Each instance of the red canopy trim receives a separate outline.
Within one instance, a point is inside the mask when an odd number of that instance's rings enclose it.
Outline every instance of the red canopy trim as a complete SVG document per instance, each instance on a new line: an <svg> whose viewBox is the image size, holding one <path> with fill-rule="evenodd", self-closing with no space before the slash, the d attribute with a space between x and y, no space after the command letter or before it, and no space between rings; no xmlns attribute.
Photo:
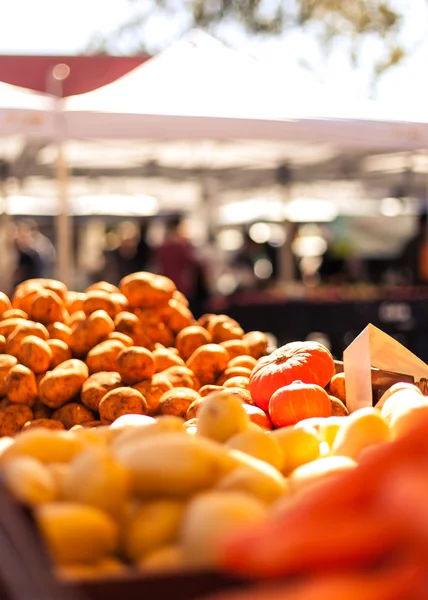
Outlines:
<svg viewBox="0 0 428 600"><path fill-rule="evenodd" d="M63 97L85 93L106 85L121 77L151 58L147 55L129 57L107 56L38 56L0 55L0 81L25 88L44 93L49 92L49 80L52 76L52 71L57 64L66 64L70 69L69 75L62 83L62 93Z"/></svg>

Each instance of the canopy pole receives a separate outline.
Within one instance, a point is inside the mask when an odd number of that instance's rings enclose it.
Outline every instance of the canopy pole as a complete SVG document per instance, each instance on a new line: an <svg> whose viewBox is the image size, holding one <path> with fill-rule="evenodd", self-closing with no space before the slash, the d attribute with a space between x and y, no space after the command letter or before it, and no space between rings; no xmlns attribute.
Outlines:
<svg viewBox="0 0 428 600"><path fill-rule="evenodd" d="M64 116L62 108L63 82L68 76L70 72L68 65L58 64L52 69L48 82L48 90L54 97L54 115L55 129L54 134L57 153L55 168L58 198L58 214L56 220L57 278L64 282L68 287L72 285L73 248L72 227L69 197L69 171L64 150L65 126Z"/></svg>
<svg viewBox="0 0 428 600"><path fill-rule="evenodd" d="M286 218L283 223L285 238L285 243L281 246L279 254L279 275L281 283L288 284L295 281L295 267L294 256L292 250L292 244L295 233L295 225ZM284 212L291 199L292 174L291 169L288 165L284 164L279 166L277 172L277 180L280 186L283 203Z"/></svg>

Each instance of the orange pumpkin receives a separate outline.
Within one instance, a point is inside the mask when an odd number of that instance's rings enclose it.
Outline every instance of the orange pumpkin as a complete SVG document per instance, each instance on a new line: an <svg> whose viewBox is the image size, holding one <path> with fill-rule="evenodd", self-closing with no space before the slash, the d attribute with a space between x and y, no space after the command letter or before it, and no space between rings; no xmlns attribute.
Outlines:
<svg viewBox="0 0 428 600"><path fill-rule="evenodd" d="M271 420L275 427L283 427L295 424L302 420L314 417L327 417L332 415L332 407L330 399L327 393L321 386L300 381L294 381L294 382L277 390L272 396L269 403L269 415Z"/></svg>
<svg viewBox="0 0 428 600"><path fill-rule="evenodd" d="M270 398L277 390L297 380L307 383L314 383L324 388L328 384L335 373L334 359L328 349L319 342L294 342L286 344L269 355L260 359L251 373L249 384L249 389L254 403L264 410L268 410Z"/></svg>

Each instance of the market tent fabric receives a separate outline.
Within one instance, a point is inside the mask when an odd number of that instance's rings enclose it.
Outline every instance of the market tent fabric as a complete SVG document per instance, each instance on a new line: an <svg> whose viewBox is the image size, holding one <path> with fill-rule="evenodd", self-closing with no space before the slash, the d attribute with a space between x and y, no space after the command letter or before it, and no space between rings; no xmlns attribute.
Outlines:
<svg viewBox="0 0 428 600"><path fill-rule="evenodd" d="M301 71L293 73L282 72L277 65L265 64L233 50L200 31L193 31L185 38L154 58L112 83L92 92L67 99L64 104L68 122L68 133L70 137L90 138L220 140L244 139L249 140L298 140L304 142L330 142L342 147L376 149L400 148L405 149L423 148L428 145L428 123L414 123L404 115L396 115L388 108L371 102L331 93Z"/></svg>
<svg viewBox="0 0 428 600"><path fill-rule="evenodd" d="M121 77L133 69L142 64L151 57L147 55L135 56L131 57L121 56L39 56L1 55L0 60L0 81L41 93L48 93L48 78L57 64L66 64L70 70L68 77L64 81L62 87L63 96L68 96L85 93L108 84Z"/></svg>
<svg viewBox="0 0 428 600"><path fill-rule="evenodd" d="M15 86L0 82L0 136L3 137L14 135L24 136L28 138L37 137L52 137L54 133L53 120L52 115L53 103L52 98L45 94L40 94Z"/></svg>

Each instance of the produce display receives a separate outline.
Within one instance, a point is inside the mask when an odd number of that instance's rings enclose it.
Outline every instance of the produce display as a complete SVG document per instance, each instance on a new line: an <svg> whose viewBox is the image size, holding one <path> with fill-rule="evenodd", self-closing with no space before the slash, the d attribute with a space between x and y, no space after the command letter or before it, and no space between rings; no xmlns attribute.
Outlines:
<svg viewBox="0 0 428 600"><path fill-rule="evenodd" d="M329 350L317 342L295 342L271 350L264 332L244 332L236 321L224 315L206 315L195 321L185 298L168 278L142 272L125 277L118 288L102 281L82 293L70 292L60 281L33 280L20 284L11 300L1 293L0 297L0 475L16 500L32 509L34 518L60 576L92 579L136 569L141 573L218 568L243 575L265 578L311 573L320 578L324 570L372 566L399 542L393 509L381 512L389 482L387 475L415 458L418 440L423 447L416 465L421 467L428 453L427 442L417 428L428 416L428 400L415 384L397 384L386 392L377 406L347 413L345 375L337 372ZM316 596L333 600L341 595ZM391 533L381 533L391 523Z"/></svg>

